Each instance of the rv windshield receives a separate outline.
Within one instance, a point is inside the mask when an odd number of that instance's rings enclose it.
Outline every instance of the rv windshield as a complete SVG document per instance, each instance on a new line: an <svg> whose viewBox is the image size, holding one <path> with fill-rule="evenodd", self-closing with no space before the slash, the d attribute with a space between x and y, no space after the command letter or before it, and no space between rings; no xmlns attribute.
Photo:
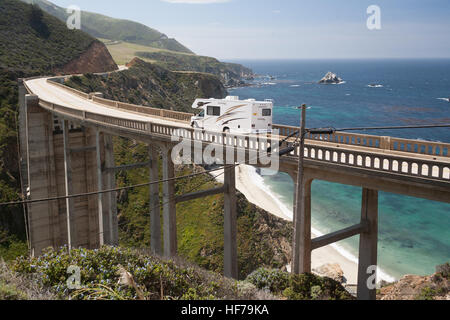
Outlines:
<svg viewBox="0 0 450 320"><path fill-rule="evenodd" d="M272 110L270 109L263 109L262 112L262 116L264 117L268 117L272 116Z"/></svg>

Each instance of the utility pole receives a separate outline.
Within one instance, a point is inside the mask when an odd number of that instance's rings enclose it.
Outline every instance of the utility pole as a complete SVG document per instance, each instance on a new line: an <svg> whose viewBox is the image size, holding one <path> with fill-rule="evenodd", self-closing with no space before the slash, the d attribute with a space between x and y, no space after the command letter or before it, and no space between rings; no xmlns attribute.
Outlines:
<svg viewBox="0 0 450 320"><path fill-rule="evenodd" d="M297 181L295 186L297 189L295 201L294 224L294 233L293 254L292 271L294 274L298 274L306 272L305 267L309 262L306 262L304 257L310 253L303 252L308 249L306 244L310 242L310 239L306 239L306 237L310 237L310 232L307 231L308 227L310 230L310 223L305 223L307 219L305 216L305 205L301 202L303 202L305 190L304 175L304 156L306 128L306 111L307 107L305 104L301 106L301 125L299 134L300 136L300 146Z"/></svg>

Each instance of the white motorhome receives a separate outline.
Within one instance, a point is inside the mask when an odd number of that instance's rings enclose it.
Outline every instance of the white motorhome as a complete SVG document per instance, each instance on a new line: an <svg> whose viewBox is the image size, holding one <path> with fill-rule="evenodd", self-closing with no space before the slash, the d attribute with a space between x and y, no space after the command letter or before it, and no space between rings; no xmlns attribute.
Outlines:
<svg viewBox="0 0 450 320"><path fill-rule="evenodd" d="M212 131L227 132L241 134L247 134L268 133L272 132L273 116L273 100L257 101L255 99L241 100L236 96L229 96L224 99L197 99L192 106L193 109L199 109L202 111L197 115L192 117L191 122L192 127Z"/></svg>

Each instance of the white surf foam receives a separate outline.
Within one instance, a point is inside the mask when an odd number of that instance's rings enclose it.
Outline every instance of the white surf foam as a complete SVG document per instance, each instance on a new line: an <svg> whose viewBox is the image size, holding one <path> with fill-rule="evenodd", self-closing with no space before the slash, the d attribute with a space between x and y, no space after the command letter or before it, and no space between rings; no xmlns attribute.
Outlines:
<svg viewBox="0 0 450 320"><path fill-rule="evenodd" d="M438 98L436 99L445 101L450 102L450 98Z"/></svg>

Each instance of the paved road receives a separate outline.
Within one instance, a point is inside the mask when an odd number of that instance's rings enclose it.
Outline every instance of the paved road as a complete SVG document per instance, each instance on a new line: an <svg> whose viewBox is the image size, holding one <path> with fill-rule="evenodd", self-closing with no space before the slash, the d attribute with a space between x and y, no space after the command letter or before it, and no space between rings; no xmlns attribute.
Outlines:
<svg viewBox="0 0 450 320"><path fill-rule="evenodd" d="M85 99L59 87L48 83L46 78L42 78L38 79L25 81L30 90L42 100L74 109L98 114L107 115L124 119L150 122L159 124L176 126L182 128L190 128L189 124L172 121L156 117L143 115L131 112L122 111L99 104L87 99Z"/></svg>

